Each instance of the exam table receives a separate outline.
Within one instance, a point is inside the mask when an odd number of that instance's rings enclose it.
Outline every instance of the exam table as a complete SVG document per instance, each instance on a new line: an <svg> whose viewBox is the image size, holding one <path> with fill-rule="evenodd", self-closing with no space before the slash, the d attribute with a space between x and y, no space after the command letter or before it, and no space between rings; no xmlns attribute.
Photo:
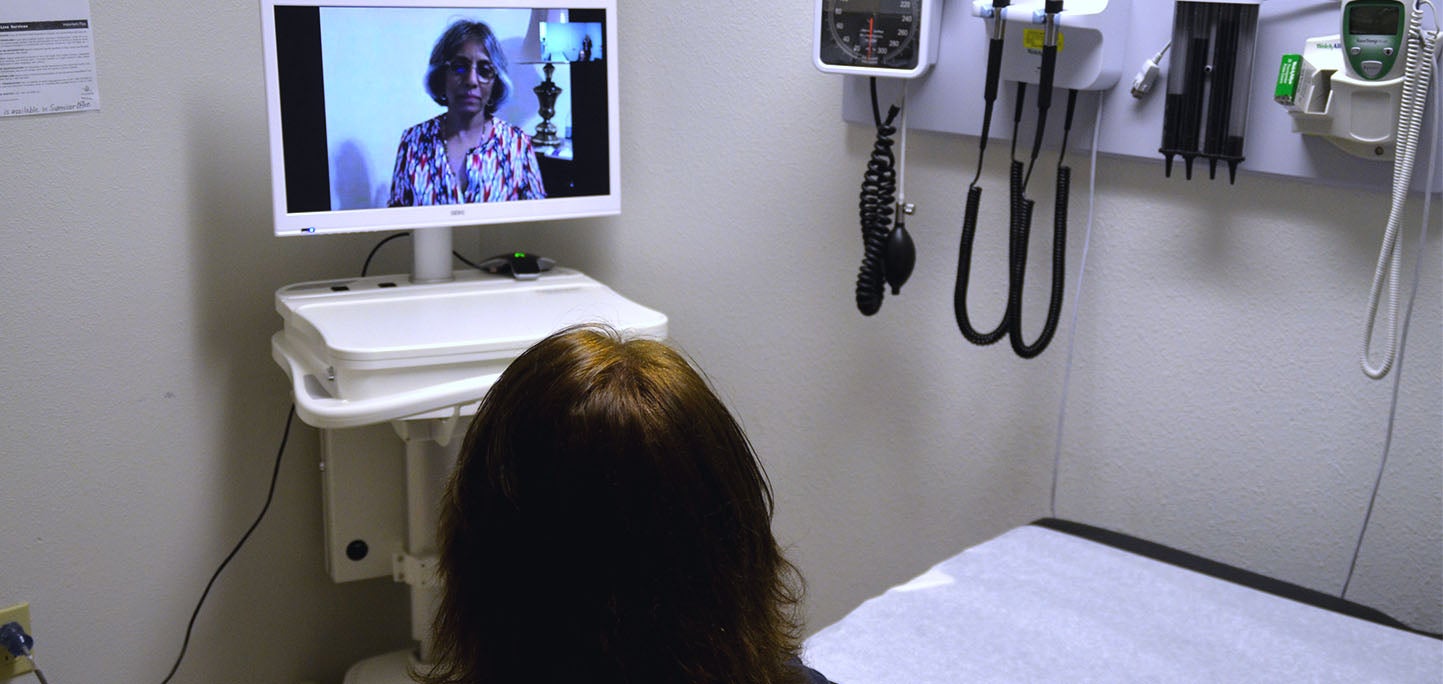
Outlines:
<svg viewBox="0 0 1443 684"><path fill-rule="evenodd" d="M962 682L1443 682L1443 640L1411 631L1380 612L1328 595L1268 578L1128 536L1068 521L1046 519L1012 530L939 563L920 576L867 601L838 622L822 629L804 643L804 660L837 684L924 684Z"/></svg>

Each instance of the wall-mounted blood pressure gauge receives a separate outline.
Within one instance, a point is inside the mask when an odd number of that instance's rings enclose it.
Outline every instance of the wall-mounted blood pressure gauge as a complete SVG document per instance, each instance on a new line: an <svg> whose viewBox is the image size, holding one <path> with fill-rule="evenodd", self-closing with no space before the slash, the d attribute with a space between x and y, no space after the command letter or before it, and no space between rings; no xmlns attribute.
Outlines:
<svg viewBox="0 0 1443 684"><path fill-rule="evenodd" d="M925 72L936 60L938 28L943 0L816 0L816 11L814 63L821 71L842 74L899 78L913 78Z"/></svg>

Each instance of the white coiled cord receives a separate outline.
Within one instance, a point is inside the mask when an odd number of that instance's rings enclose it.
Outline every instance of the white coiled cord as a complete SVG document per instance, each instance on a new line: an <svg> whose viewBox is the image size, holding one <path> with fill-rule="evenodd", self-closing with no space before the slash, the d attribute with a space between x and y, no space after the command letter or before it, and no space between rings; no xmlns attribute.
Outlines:
<svg viewBox="0 0 1443 684"><path fill-rule="evenodd" d="M1396 136L1396 151L1390 211L1369 297L1361 362L1364 373L1370 378L1381 379L1390 372L1396 360L1399 299L1399 274L1402 268L1402 258L1398 243L1404 209L1411 184L1419 142L1422 122L1438 48L1437 32L1424 31L1422 25L1423 5L1433 6L1429 0L1415 0L1409 15L1405 38L1405 71ZM1386 346L1381 363L1372 365L1372 344L1382 296L1386 288L1388 300L1384 325Z"/></svg>

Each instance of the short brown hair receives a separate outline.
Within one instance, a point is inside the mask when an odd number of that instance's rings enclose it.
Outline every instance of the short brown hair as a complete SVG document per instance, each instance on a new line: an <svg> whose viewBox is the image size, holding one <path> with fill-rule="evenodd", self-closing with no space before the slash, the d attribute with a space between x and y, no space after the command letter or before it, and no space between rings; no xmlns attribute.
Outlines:
<svg viewBox="0 0 1443 684"><path fill-rule="evenodd" d="M766 474L738 423L700 375L679 353L662 343L643 339L626 340L610 329L592 326L565 330L536 344L511 364L482 403L468 433L441 514L440 570L444 588L435 625L437 665L416 677L431 684L539 682L777 684L796 681L800 633L797 616L802 580L780 549L770 529L774 503Z"/></svg>

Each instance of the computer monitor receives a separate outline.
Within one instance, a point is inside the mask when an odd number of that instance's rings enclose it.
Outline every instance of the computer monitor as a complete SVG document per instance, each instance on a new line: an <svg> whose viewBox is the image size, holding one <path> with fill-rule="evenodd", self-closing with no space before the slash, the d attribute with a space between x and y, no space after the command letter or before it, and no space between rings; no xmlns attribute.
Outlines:
<svg viewBox="0 0 1443 684"><path fill-rule="evenodd" d="M452 227L611 215L620 212L620 179L615 0L261 0L275 236L298 236L365 231L413 230L417 280L449 279Z"/></svg>

